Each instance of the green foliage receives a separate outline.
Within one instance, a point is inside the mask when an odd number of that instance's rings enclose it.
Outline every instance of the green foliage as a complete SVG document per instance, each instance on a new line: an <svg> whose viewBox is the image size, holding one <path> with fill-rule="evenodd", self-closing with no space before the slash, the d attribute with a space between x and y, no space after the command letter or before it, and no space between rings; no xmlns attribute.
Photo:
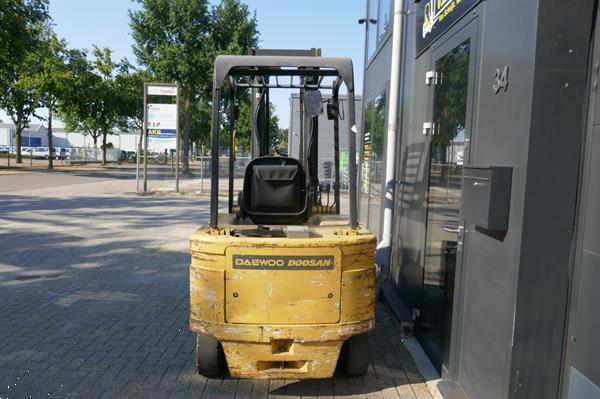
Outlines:
<svg viewBox="0 0 600 399"><path fill-rule="evenodd" d="M449 146L459 133L464 132L466 120L468 76L470 43L466 42L437 61L436 69L442 78L442 83L436 90L434 98L434 112L433 116L438 132L433 136L432 144L439 149L432 155L437 161L443 163L447 162L445 148Z"/></svg>
<svg viewBox="0 0 600 399"><path fill-rule="evenodd" d="M40 34L44 24L48 18L48 0L0 0L0 68L4 70L16 68L24 61L29 51L37 45Z"/></svg>
<svg viewBox="0 0 600 399"><path fill-rule="evenodd" d="M120 130L125 131L141 131L143 123L143 91L144 83L154 80L152 76L147 70L136 69L125 59L118 65L118 72L115 78L115 88L117 93L119 93L120 103L120 114L117 123Z"/></svg>
<svg viewBox="0 0 600 399"><path fill-rule="evenodd" d="M271 152L277 147L282 148L282 142L287 140L287 129L279 129L279 119L275 111L275 108L271 102L269 108L270 109L269 132L269 148Z"/></svg>
<svg viewBox="0 0 600 399"><path fill-rule="evenodd" d="M192 114L191 129L191 140L199 145L209 146L210 144L211 121L212 115L212 108L206 101L198 101Z"/></svg>
<svg viewBox="0 0 600 399"><path fill-rule="evenodd" d="M239 112L238 118L236 121L236 128L237 132L236 139L237 143L236 143L238 151L243 152L249 152L251 145L252 119L250 97L247 91L238 94Z"/></svg>
<svg viewBox="0 0 600 399"><path fill-rule="evenodd" d="M288 127L283 129L279 129L279 137L280 141L276 144L280 149L281 151L286 152L288 151L288 139L289 131Z"/></svg>
<svg viewBox="0 0 600 399"><path fill-rule="evenodd" d="M16 127L17 164L21 162L21 156L20 147L22 130L28 125L30 120L39 104L38 92L31 87L31 80L36 74L41 62L38 52L43 48L42 32L44 28L44 23L48 19L47 0L0 0L0 108L6 111Z"/></svg>
<svg viewBox="0 0 600 399"><path fill-rule="evenodd" d="M98 137L102 137L103 163L106 162L106 138L115 129L127 130L139 126L141 117L143 82L146 76L143 72L135 71L126 59L116 62L112 60L110 49L94 46L93 51L94 59L77 75L73 86L80 101L72 102L60 108L62 118L66 125L67 130L80 130L91 135L96 146Z"/></svg>
<svg viewBox="0 0 600 399"><path fill-rule="evenodd" d="M134 41L133 51L140 63L146 66L152 74L161 80L168 82L176 81L181 84L183 92L196 94L201 87L206 84L212 66L210 57L211 47L208 39L209 31L209 11L208 0L139 0L144 9L136 11L130 11L130 24Z"/></svg>
<svg viewBox="0 0 600 399"><path fill-rule="evenodd" d="M253 120L253 116L251 112L251 106L250 97L247 91L239 91L237 99L239 106L239 114L235 124L236 133L236 146L238 152L246 152L250 151L251 145L251 136ZM270 110L269 114L270 118L269 125L269 147L271 152L277 145L281 148L287 148L287 129L279 129L279 119L276 113L274 105L271 103L269 108ZM226 113L222 113L223 118L222 125L223 127L220 133L221 145L222 149L229 146L229 124ZM281 147L283 142L285 142L285 146Z"/></svg>
<svg viewBox="0 0 600 399"><path fill-rule="evenodd" d="M220 4L211 7L207 0L138 0L143 6L142 10L130 12L130 23L134 40L134 52L140 63L146 66L158 80L166 82L178 82L180 86L181 102L183 109L183 173L188 171L188 152L190 139L199 142L205 142L210 130L210 109L212 82L212 73L215 56L219 54L245 54L248 48L257 45L258 35L255 16L251 16L247 6L236 0L223 0Z"/></svg>
<svg viewBox="0 0 600 399"><path fill-rule="evenodd" d="M257 22L255 13L251 15L248 6L242 3L238 0L223 0L219 5L213 8L212 12L210 30L210 37L211 43L214 53L212 54L211 67L215 56L219 54L246 54L250 48L257 46L259 33L257 29Z"/></svg>
<svg viewBox="0 0 600 399"><path fill-rule="evenodd" d="M4 109L18 129L16 133L20 134L20 130L27 126L36 109L40 105L40 100L37 92L31 83L40 67L40 59L36 53L32 51L25 56L21 65L14 69L8 74L4 75L0 84L0 92L2 92L0 99L0 108Z"/></svg>

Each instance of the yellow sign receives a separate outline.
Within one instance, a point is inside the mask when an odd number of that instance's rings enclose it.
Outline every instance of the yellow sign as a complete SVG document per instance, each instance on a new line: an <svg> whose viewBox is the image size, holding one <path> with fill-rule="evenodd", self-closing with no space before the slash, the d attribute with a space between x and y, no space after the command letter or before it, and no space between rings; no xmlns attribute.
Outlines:
<svg viewBox="0 0 600 399"><path fill-rule="evenodd" d="M451 14L462 1L463 0L429 0L424 7L424 19L422 29L422 37L425 38L433 29L436 24L443 21L447 16Z"/></svg>

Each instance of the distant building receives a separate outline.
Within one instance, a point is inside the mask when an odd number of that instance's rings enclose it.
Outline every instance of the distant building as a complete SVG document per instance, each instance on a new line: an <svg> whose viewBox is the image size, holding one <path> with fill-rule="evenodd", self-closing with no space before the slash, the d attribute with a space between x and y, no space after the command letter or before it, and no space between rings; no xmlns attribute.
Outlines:
<svg viewBox="0 0 600 399"><path fill-rule="evenodd" d="M62 128L53 128L53 147L72 148L94 147L93 139L89 134L85 134L81 132L69 132ZM31 146L40 147L44 147L48 146L47 127L42 124L31 124L28 128L24 129L21 136L22 137L21 146L26 147ZM139 137L139 133L135 132L131 133L118 131L115 131L107 137L107 143L112 143L113 148L125 151L135 151ZM15 133L15 125L11 123L0 123L0 146L14 146L16 142ZM149 150L162 152L163 148L153 148L149 145ZM102 138L99 136L97 146L99 149L102 143Z"/></svg>
<svg viewBox="0 0 600 399"><path fill-rule="evenodd" d="M334 138L333 121L328 119L324 103L324 112L318 117L318 156L319 180L322 181L332 180L334 171ZM288 134L288 153L290 157L298 158L300 145L300 119L301 115L300 106L300 97L298 93L293 93L290 97L290 126ZM341 186L343 190L347 185L348 138L348 130L347 119L341 119L339 125L340 170ZM339 96L340 108L340 112L343 118L348 112L347 96ZM355 110L362 110L362 96L355 96ZM362 116L361 112L357 112L356 117L356 126L362 126ZM322 96L324 102L330 99L332 95L323 93Z"/></svg>

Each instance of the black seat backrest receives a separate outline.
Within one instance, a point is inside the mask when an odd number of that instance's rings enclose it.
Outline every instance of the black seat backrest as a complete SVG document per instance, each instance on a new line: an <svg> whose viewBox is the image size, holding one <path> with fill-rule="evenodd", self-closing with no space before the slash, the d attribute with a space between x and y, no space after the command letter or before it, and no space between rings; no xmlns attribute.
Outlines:
<svg viewBox="0 0 600 399"><path fill-rule="evenodd" d="M243 213L249 216L252 221L257 224L293 224L305 222L308 214L306 182L306 177L303 167L297 159L285 157L275 157L267 156L252 160L248 165L245 172L242 203Z"/></svg>

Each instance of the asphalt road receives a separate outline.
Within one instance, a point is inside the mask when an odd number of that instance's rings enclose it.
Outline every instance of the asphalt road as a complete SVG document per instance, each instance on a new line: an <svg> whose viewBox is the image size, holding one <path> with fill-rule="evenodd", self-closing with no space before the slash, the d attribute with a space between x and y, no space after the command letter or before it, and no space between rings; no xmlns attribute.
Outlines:
<svg viewBox="0 0 600 399"><path fill-rule="evenodd" d="M290 398L344 397L359 398L431 398L430 394L409 353L403 345L400 330L383 305L379 305L376 331L370 335L372 361L367 375L361 378L340 377L315 381L263 381L203 378L195 373L193 362L194 336L188 329L188 237L208 216L208 195L134 195L135 181L130 170L93 170L0 174L0 398L171 398L249 398L253 397ZM154 188L171 187L171 182L157 177L151 181ZM185 184L197 185L193 179Z"/></svg>

